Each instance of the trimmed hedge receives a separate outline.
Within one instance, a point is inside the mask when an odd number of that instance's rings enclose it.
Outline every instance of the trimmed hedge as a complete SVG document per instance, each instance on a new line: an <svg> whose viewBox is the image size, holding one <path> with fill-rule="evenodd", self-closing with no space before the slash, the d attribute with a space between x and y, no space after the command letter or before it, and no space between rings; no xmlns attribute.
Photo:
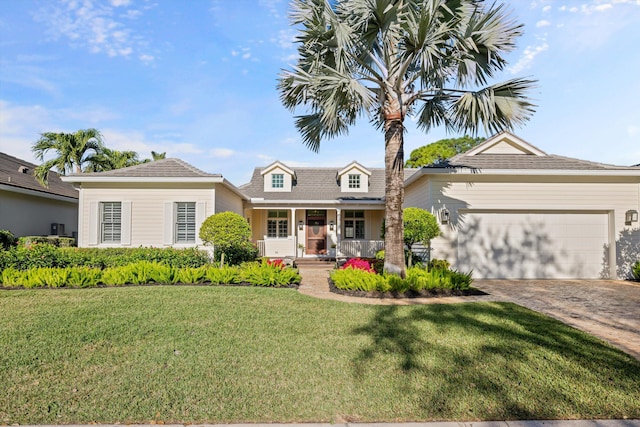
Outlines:
<svg viewBox="0 0 640 427"><path fill-rule="evenodd" d="M7 268L11 268L19 270L28 270L33 268L58 267L62 268L73 267L88 267L102 269L109 267L123 266L140 261L156 262L176 267L199 267L211 263L208 252L194 248L179 249L169 248L60 248L44 243L38 243L27 246L19 246L10 250L0 252L0 271Z"/></svg>
<svg viewBox="0 0 640 427"><path fill-rule="evenodd" d="M140 261L131 264L103 269L87 267L38 267L27 270L7 268L0 273L0 284L7 288L84 288L102 286L141 285L154 284L244 284L268 287L289 287L300 282L301 278L297 270L267 263L247 263L240 266L219 268L214 265L194 267L177 267L156 262Z"/></svg>

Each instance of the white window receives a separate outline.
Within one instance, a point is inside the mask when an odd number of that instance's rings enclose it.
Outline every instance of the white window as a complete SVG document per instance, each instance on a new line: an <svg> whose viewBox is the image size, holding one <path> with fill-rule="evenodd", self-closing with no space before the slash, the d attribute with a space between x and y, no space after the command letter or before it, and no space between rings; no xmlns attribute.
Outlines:
<svg viewBox="0 0 640 427"><path fill-rule="evenodd" d="M196 235L196 202L179 202L175 204L175 232L174 243L195 243Z"/></svg>
<svg viewBox="0 0 640 427"><path fill-rule="evenodd" d="M122 207L121 202L100 202L100 243L121 243L122 213Z"/></svg>
<svg viewBox="0 0 640 427"><path fill-rule="evenodd" d="M284 238L288 237L288 211L284 210L279 210L277 211L268 211L267 230L267 237L272 238Z"/></svg>
<svg viewBox="0 0 640 427"><path fill-rule="evenodd" d="M272 188L284 188L284 174L279 173L276 173L272 174Z"/></svg>
<svg viewBox="0 0 640 427"><path fill-rule="evenodd" d="M364 211L344 211L345 220L344 221L344 239L365 239L365 228Z"/></svg>
<svg viewBox="0 0 640 427"><path fill-rule="evenodd" d="M348 177L348 188L353 189L359 189L361 184L360 183L360 175L358 174L349 174Z"/></svg>

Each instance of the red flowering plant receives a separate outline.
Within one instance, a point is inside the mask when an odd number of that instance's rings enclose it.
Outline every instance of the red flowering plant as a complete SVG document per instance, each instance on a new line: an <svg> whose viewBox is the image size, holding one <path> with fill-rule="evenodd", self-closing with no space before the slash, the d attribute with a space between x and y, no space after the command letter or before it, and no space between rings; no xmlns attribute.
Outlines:
<svg viewBox="0 0 640 427"><path fill-rule="evenodd" d="M285 265L282 259L276 259L274 260L267 260L267 265L272 267L281 269L281 270L285 268Z"/></svg>
<svg viewBox="0 0 640 427"><path fill-rule="evenodd" d="M340 268L342 269L351 268L365 271L376 274L375 270L374 270L369 262L365 260L358 258L351 258Z"/></svg>

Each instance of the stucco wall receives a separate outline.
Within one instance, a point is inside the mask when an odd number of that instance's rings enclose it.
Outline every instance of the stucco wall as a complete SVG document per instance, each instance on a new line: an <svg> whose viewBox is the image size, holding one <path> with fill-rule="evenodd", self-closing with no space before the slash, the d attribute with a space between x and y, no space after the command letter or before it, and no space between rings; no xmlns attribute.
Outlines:
<svg viewBox="0 0 640 427"><path fill-rule="evenodd" d="M40 235L49 235L51 231L51 223L65 224L65 235L71 236L78 231L78 203L61 201L57 200L0 190L0 229L10 230L15 236Z"/></svg>

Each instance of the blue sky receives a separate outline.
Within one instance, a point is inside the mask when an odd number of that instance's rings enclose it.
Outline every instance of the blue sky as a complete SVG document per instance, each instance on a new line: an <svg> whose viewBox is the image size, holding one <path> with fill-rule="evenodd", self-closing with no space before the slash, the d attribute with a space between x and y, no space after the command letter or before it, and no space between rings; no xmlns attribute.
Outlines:
<svg viewBox="0 0 640 427"><path fill-rule="evenodd" d="M206 171L220 173L238 186L248 181L253 168L279 160L291 166L342 166L354 160L371 167L383 167L384 139L364 118L347 136L323 142L319 155L307 150L293 125L293 115L281 106L276 88L277 73L295 61L294 30L288 25L288 0L0 0L0 151L33 161L30 148L42 131L68 132L91 127L99 129L111 149L138 151L142 157L150 157L150 151L166 151L169 157L178 157ZM507 2L514 17L525 25L525 35L518 40L518 49L509 55L509 66L499 80L525 75L540 81L532 96L539 107L532 119L515 133L548 153L622 165L640 164L640 0L524 1ZM451 135L439 128L425 135L408 120L405 141L406 158L412 149Z"/></svg>

